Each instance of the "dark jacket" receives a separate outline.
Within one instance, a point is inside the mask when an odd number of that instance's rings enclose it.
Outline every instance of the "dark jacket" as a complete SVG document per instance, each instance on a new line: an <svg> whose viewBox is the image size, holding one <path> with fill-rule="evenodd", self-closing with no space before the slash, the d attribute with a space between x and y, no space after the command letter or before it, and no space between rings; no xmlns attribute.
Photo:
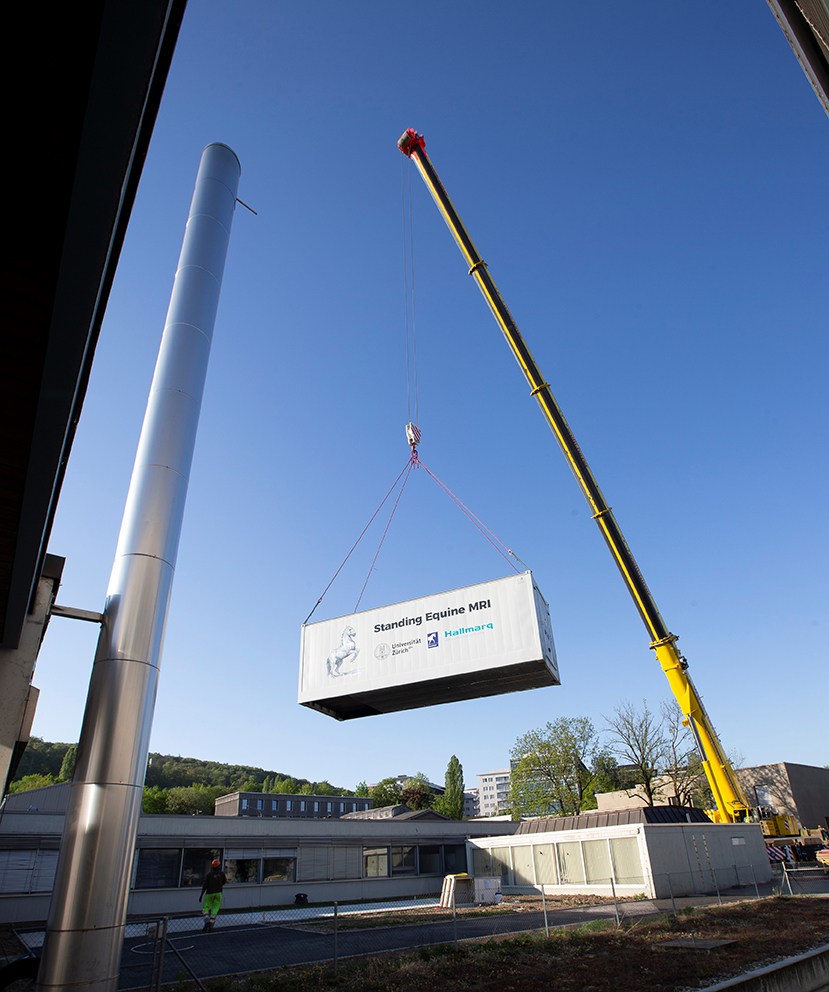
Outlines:
<svg viewBox="0 0 829 992"><path fill-rule="evenodd" d="M201 892L202 897L205 893L210 894L221 893L224 885L228 882L224 872L220 869L213 869L205 876Z"/></svg>

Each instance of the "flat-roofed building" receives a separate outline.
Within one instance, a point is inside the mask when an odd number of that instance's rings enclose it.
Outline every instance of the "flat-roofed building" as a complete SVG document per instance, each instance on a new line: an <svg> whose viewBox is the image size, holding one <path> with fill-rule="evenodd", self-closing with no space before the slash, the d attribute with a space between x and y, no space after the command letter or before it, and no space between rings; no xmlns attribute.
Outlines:
<svg viewBox="0 0 829 992"><path fill-rule="evenodd" d="M279 818L298 819L325 819L338 818L348 813L363 812L373 808L373 800L367 797L319 795L256 793L251 792L236 792L217 798L214 804L214 812L217 816Z"/></svg>

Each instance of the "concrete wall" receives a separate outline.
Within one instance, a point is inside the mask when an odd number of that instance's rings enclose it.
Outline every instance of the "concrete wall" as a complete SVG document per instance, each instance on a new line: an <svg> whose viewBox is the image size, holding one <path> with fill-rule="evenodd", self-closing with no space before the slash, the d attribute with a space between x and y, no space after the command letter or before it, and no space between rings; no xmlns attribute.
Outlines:
<svg viewBox="0 0 829 992"><path fill-rule="evenodd" d="M758 824L677 824L673 825L644 825L645 841L649 856L655 898L713 893L738 886L752 886L771 880L771 870L761 830Z"/></svg>

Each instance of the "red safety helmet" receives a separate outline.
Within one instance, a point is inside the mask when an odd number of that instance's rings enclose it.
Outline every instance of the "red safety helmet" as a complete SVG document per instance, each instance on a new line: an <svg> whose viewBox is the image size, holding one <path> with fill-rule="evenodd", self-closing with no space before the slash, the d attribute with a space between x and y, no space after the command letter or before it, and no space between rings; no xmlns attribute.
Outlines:
<svg viewBox="0 0 829 992"><path fill-rule="evenodd" d="M214 859L212 862L212 868L216 868L220 867L221 863L219 859Z"/></svg>

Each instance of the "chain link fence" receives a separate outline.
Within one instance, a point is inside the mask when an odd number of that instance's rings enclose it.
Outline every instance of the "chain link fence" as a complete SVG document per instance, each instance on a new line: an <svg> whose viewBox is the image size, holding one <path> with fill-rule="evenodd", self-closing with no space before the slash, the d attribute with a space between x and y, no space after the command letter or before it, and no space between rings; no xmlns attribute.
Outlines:
<svg viewBox="0 0 829 992"><path fill-rule="evenodd" d="M569 894L551 885L526 890L520 894L493 892L489 904L475 905L464 888L426 898L383 902L307 904L299 893L297 905L244 911L224 910L207 931L197 909L192 915L133 920L127 924L119 989L156 991L173 982L181 989L204 989L207 979L302 965L322 965L336 971L340 962L351 957L383 954L534 931L550 933L556 928L603 921L612 926L657 913L679 913L688 908L777 895L829 894L829 870L817 867L774 866L772 882L758 880L752 867L708 868L654 875L652 881L657 898L647 898L645 885L635 892L639 879L608 878L594 881L607 891L602 895ZM35 951L43 931L18 934Z"/></svg>

